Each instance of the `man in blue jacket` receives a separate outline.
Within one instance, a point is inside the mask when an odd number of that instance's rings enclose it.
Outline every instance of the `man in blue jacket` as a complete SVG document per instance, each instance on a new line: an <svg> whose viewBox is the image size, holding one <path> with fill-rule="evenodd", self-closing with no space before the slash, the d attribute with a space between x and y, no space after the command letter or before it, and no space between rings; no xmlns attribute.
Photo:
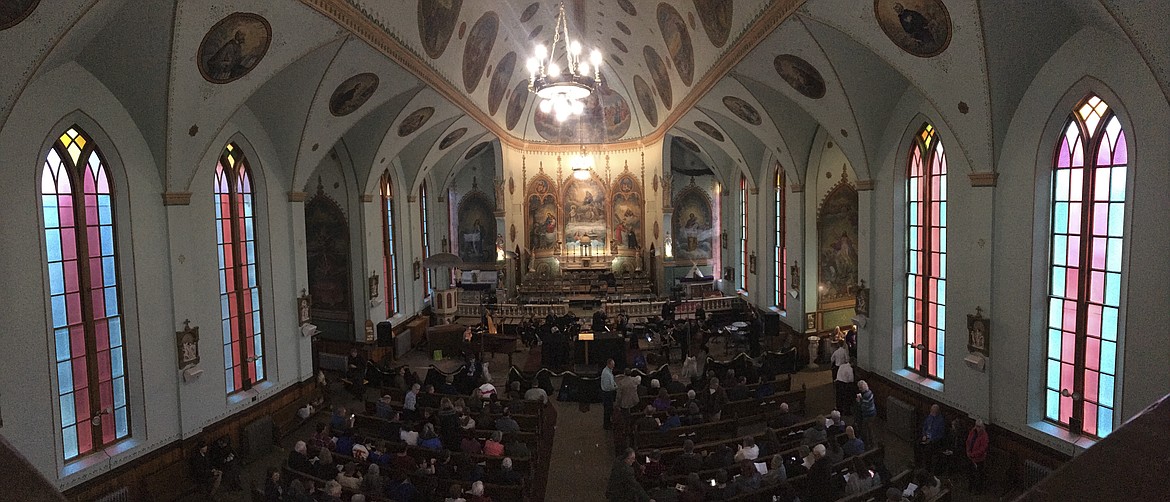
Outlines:
<svg viewBox="0 0 1170 502"><path fill-rule="evenodd" d="M933 462L935 454L941 444L946 432L946 426L945 419L942 415L939 405L935 404L931 406L929 415L925 418L922 429L921 436L915 450L916 455L915 460L916 464L922 466L930 466Z"/></svg>

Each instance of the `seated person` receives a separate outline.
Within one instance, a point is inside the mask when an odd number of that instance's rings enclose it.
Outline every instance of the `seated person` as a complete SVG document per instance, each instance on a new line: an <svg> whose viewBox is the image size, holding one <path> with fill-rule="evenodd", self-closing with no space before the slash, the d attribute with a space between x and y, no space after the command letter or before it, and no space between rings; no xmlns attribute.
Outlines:
<svg viewBox="0 0 1170 502"><path fill-rule="evenodd" d="M393 402L392 397L388 394L381 397L375 404L375 416L381 418L389 420L393 418L396 412L396 411L393 407Z"/></svg>
<svg viewBox="0 0 1170 502"><path fill-rule="evenodd" d="M666 385L665 390L670 394L678 394L686 392L687 388L686 384L681 381L679 375L672 375L671 379Z"/></svg>
<svg viewBox="0 0 1170 502"><path fill-rule="evenodd" d="M408 454L408 450L405 444L397 443L389 445L391 456L390 465L393 470L400 472L416 472L419 468L419 464L413 457Z"/></svg>
<svg viewBox="0 0 1170 502"><path fill-rule="evenodd" d="M826 422L827 434L830 437L844 433L846 424L842 418L840 410L832 410L829 417Z"/></svg>
<svg viewBox="0 0 1170 502"><path fill-rule="evenodd" d="M659 449L653 449L646 458L647 461L642 470L643 481L661 481L666 472L666 466L661 462L662 453Z"/></svg>
<svg viewBox="0 0 1170 502"><path fill-rule="evenodd" d="M804 418L800 416L800 415L790 411L790 406L786 403L781 403L779 406L779 414L769 422L769 426L773 428L780 429L786 428L795 425L804 421Z"/></svg>
<svg viewBox="0 0 1170 502"><path fill-rule="evenodd" d="M418 500L418 491L410 481L409 477L405 472L396 471L391 480L386 486L385 491L385 495L392 500L400 502L414 502Z"/></svg>
<svg viewBox="0 0 1170 502"><path fill-rule="evenodd" d="M721 469L716 472L714 480L715 484L706 492L706 500L713 501L723 501L735 496L737 493L735 484L728 484L729 478L727 470Z"/></svg>
<svg viewBox="0 0 1170 502"><path fill-rule="evenodd" d="M469 491L465 495L466 502L493 502L490 497L485 496L485 490L483 482L478 480L473 482Z"/></svg>
<svg viewBox="0 0 1170 502"><path fill-rule="evenodd" d="M940 479L925 469L921 468L915 471L913 479L913 483L918 486L914 494L914 500L929 500L938 495L942 488Z"/></svg>
<svg viewBox="0 0 1170 502"><path fill-rule="evenodd" d="M526 458L530 456L530 452L527 443L513 436L510 436L504 440L505 454L510 457L517 458Z"/></svg>
<svg viewBox="0 0 1170 502"><path fill-rule="evenodd" d="M854 428L851 426L846 426L845 431L847 438L846 442L842 446L842 450L846 456L852 456L859 455L865 452L865 445L864 441L857 437Z"/></svg>
<svg viewBox="0 0 1170 502"><path fill-rule="evenodd" d="M751 394L747 386L747 382L746 377L741 376L731 381L731 386L726 391L729 400L734 401L740 401L749 399Z"/></svg>
<svg viewBox="0 0 1170 502"><path fill-rule="evenodd" d="M682 454L675 459L669 470L671 475L684 475L694 473L703 469L704 462L702 456L694 452L694 442L688 438L683 444Z"/></svg>
<svg viewBox="0 0 1170 502"><path fill-rule="evenodd" d="M356 462L350 462L344 465L343 470L336 475L335 480L344 488L353 491L361 491L362 473L357 468Z"/></svg>
<svg viewBox="0 0 1170 502"><path fill-rule="evenodd" d="M531 384L531 388L526 391L523 396L525 400L539 402L542 404L547 404L549 399L547 392L539 386L539 382L534 379Z"/></svg>
<svg viewBox="0 0 1170 502"><path fill-rule="evenodd" d="M501 417L495 420L495 428L500 431L507 433L512 433L520 431L519 425L511 415L508 409L504 408Z"/></svg>
<svg viewBox="0 0 1170 502"><path fill-rule="evenodd" d="M667 417L662 423L658 430L661 432L665 432L677 427L681 427L681 419L677 413L672 409L667 409Z"/></svg>
<svg viewBox="0 0 1170 502"><path fill-rule="evenodd" d="M755 443L754 437L750 436L746 436L743 440L734 456L735 461L754 460L759 457L759 448Z"/></svg>
<svg viewBox="0 0 1170 502"><path fill-rule="evenodd" d="M809 446L824 443L827 439L826 419L823 415L817 417L814 421L813 426L803 432L802 445Z"/></svg>
<svg viewBox="0 0 1170 502"><path fill-rule="evenodd" d="M705 469L725 468L731 466L734 462L734 455L728 445L724 444L718 447L715 451L707 455L704 464Z"/></svg>
<svg viewBox="0 0 1170 502"><path fill-rule="evenodd" d="M292 470L304 473L312 473L313 469L307 450L307 444L303 441L297 441L287 457L287 465Z"/></svg>
<svg viewBox="0 0 1170 502"><path fill-rule="evenodd" d="M657 396L652 403L651 406L655 411L665 411L671 409L672 405L672 401L669 394L666 389L659 389ZM657 380L653 381L657 383Z"/></svg>
<svg viewBox="0 0 1170 502"><path fill-rule="evenodd" d="M353 417L344 406L339 406L334 411L329 423L330 429L336 433L346 433L352 428L353 422Z"/></svg>
<svg viewBox="0 0 1170 502"><path fill-rule="evenodd" d="M761 399L772 396L775 392L775 384L774 386L775 375L771 373L765 373L761 379L761 383L757 387L755 394L755 399Z"/></svg>
<svg viewBox="0 0 1170 502"><path fill-rule="evenodd" d="M687 478L685 487L678 497L678 502L703 502L706 498L706 489L708 488L696 473L691 473Z"/></svg>
<svg viewBox="0 0 1170 502"><path fill-rule="evenodd" d="M504 446L502 442L503 434L501 431L497 430L492 432L491 438L485 441L482 451L483 454L491 456L503 456L504 452Z"/></svg>
<svg viewBox="0 0 1170 502"><path fill-rule="evenodd" d="M482 454L483 446L476 437L468 436L462 436L460 443L460 448L464 453L473 454Z"/></svg>
<svg viewBox="0 0 1170 502"><path fill-rule="evenodd" d="M495 475L493 479L493 483L503 485L516 485L520 484L522 479L521 475L513 470L513 462L511 458L505 457L501 462L499 471Z"/></svg>
<svg viewBox="0 0 1170 502"><path fill-rule="evenodd" d="M441 440L435 430L434 425L428 422L423 425L423 430L419 435L418 446L433 450L440 450L443 448Z"/></svg>
<svg viewBox="0 0 1170 502"><path fill-rule="evenodd" d="M785 482L787 479L787 474L784 459L781 455L777 454L777 455L772 456L767 473L762 476L762 483L769 485Z"/></svg>
<svg viewBox="0 0 1170 502"><path fill-rule="evenodd" d="M737 493L741 493L751 492L759 489L762 484L762 474L757 470L753 461L746 460L739 463L739 470L738 474L734 479Z"/></svg>
<svg viewBox="0 0 1170 502"><path fill-rule="evenodd" d="M859 494L882 485L882 478L867 464L859 459L855 462L851 471L846 477L845 495L851 495Z"/></svg>
<svg viewBox="0 0 1170 502"><path fill-rule="evenodd" d="M637 431L654 431L658 430L661 424L654 416L656 411L653 405L647 405L644 410L644 414L636 420L634 429Z"/></svg>

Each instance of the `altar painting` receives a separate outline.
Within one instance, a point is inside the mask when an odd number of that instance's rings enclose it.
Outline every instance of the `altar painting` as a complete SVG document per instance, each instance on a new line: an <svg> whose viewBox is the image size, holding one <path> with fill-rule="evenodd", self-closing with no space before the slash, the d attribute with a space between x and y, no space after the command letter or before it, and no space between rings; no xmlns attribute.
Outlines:
<svg viewBox="0 0 1170 502"><path fill-rule="evenodd" d="M580 238L587 236L595 254L602 254L607 247L606 222L606 189L595 175L586 180L578 180L572 177L565 185L562 202L564 221L565 254L580 254Z"/></svg>
<svg viewBox="0 0 1170 502"><path fill-rule="evenodd" d="M639 249L645 245L643 230L643 202L641 194L641 188L633 176L627 173L620 176L615 183L613 199L613 208L611 213L613 233L613 237L618 249L626 250Z"/></svg>
<svg viewBox="0 0 1170 502"><path fill-rule="evenodd" d="M496 261L497 256L495 243L497 231L492 200L479 190L474 190L462 198L459 203L457 215L458 249L458 254L465 263L492 263Z"/></svg>
<svg viewBox="0 0 1170 502"><path fill-rule="evenodd" d="M320 192L305 204L306 260L308 275L309 294L313 297L311 318L347 322L352 320L352 303L350 283L350 251L349 226L344 212L334 200Z"/></svg>
<svg viewBox="0 0 1170 502"><path fill-rule="evenodd" d="M552 191L554 185L548 176L540 175L530 183L527 193L526 210L528 241L528 246L532 251L547 250L554 250L557 244L558 210L556 194Z"/></svg>
<svg viewBox="0 0 1170 502"><path fill-rule="evenodd" d="M854 286L858 281L858 195L853 186L843 180L826 196L818 213L818 289L819 301L822 308L844 306L854 303Z"/></svg>
<svg viewBox="0 0 1170 502"><path fill-rule="evenodd" d="M676 260L707 260L712 258L714 230L711 201L703 189L692 183L678 193L674 202L674 209L672 221L672 227L674 238L673 255Z"/></svg>

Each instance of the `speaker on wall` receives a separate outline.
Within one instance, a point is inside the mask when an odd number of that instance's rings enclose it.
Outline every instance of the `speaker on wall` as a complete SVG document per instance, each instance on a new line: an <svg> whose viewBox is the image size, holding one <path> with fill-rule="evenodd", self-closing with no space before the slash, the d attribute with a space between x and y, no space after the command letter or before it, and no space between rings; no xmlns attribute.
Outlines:
<svg viewBox="0 0 1170 502"><path fill-rule="evenodd" d="M378 323L376 327L377 341L377 347L388 347L393 345L393 332L391 323L388 321L383 321Z"/></svg>

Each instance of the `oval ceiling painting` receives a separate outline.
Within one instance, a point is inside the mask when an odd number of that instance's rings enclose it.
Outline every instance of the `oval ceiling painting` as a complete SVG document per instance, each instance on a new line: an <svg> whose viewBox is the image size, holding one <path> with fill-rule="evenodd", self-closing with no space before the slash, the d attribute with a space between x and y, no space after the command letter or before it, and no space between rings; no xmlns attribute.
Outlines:
<svg viewBox="0 0 1170 502"><path fill-rule="evenodd" d="M499 18L495 12L488 11L476 21L469 33L463 56L462 72L464 85L468 93L474 92L478 86L489 60L499 28Z"/></svg>
<svg viewBox="0 0 1170 502"><path fill-rule="evenodd" d="M403 120L398 129L398 136L403 137L407 136L415 132L419 129L433 116L435 109L432 107L423 107L413 112Z"/></svg>
<svg viewBox="0 0 1170 502"><path fill-rule="evenodd" d="M498 110L503 99L506 88L514 72L517 56L515 52L508 52L499 62L491 78L488 93L488 108L489 114L494 115Z"/></svg>
<svg viewBox="0 0 1170 502"><path fill-rule="evenodd" d="M520 22L524 23L530 21L535 15L538 11L540 6L539 2L534 2L527 7L521 14L520 18Z"/></svg>
<svg viewBox="0 0 1170 502"><path fill-rule="evenodd" d="M620 31L627 35L631 35L632 33L630 28L626 24L621 21L615 21L615 24Z"/></svg>
<svg viewBox="0 0 1170 502"><path fill-rule="evenodd" d="M616 38L611 38L612 44L619 50L624 53L629 53L627 46L620 40Z"/></svg>
<svg viewBox="0 0 1170 502"><path fill-rule="evenodd" d="M535 39L542 31L543 29L543 25L539 25L531 31L529 35L529 40Z"/></svg>
<svg viewBox="0 0 1170 502"><path fill-rule="evenodd" d="M652 82L654 83L659 95L667 109L672 108L672 91L670 79L665 63L652 46L645 46L643 51Z"/></svg>
<svg viewBox="0 0 1170 502"><path fill-rule="evenodd" d="M198 49L197 58L199 69L203 77L210 82L218 84L229 83L246 75L255 68L265 55L271 42L271 27L266 19L256 14L236 12L221 20L208 31Z"/></svg>
<svg viewBox="0 0 1170 502"><path fill-rule="evenodd" d="M620 8L628 14L632 16L637 16L637 10L633 4L628 0L616 0Z"/></svg>
<svg viewBox="0 0 1170 502"><path fill-rule="evenodd" d="M470 149L465 155L465 159L470 159L478 155L486 150L490 145L490 143L485 141L477 144Z"/></svg>
<svg viewBox="0 0 1170 502"><path fill-rule="evenodd" d="M733 96L725 96L722 101L727 108L738 117L749 124L759 126L762 122L762 118L759 112L751 105L743 99Z"/></svg>
<svg viewBox="0 0 1170 502"><path fill-rule="evenodd" d="M728 40L732 24L734 5L733 0L693 0L695 7L707 36L715 47L723 47Z"/></svg>
<svg viewBox="0 0 1170 502"><path fill-rule="evenodd" d="M619 56L615 55L610 55L609 58L619 65L624 66L624 62Z"/></svg>
<svg viewBox="0 0 1170 502"><path fill-rule="evenodd" d="M774 59L774 67L779 76L793 88L804 96L813 99L820 99L826 94L826 88L824 79L817 69L805 60L792 54L781 54Z"/></svg>
<svg viewBox="0 0 1170 502"><path fill-rule="evenodd" d="M442 139L439 145L439 150L445 150L464 136L468 129L464 127L454 130Z"/></svg>
<svg viewBox="0 0 1170 502"><path fill-rule="evenodd" d="M432 59L436 59L442 56L446 49L454 32L461 8L463 0L436 1L432 0L419 0L417 10L418 27L420 39L425 52Z"/></svg>
<svg viewBox="0 0 1170 502"><path fill-rule="evenodd" d="M576 115L563 122L556 121L555 113L545 113L538 109L534 115L534 123L537 133L546 140L556 143L596 143L619 140L628 132L631 121L631 111L627 102L621 95L610 88L606 87L599 93L594 93L585 99L585 111L580 115Z"/></svg>
<svg viewBox="0 0 1170 502"><path fill-rule="evenodd" d="M38 5L40 0L6 0L0 4L0 30L6 29L14 26L18 24L30 15Z"/></svg>
<svg viewBox="0 0 1170 502"><path fill-rule="evenodd" d="M639 75L634 75L633 81L636 98L646 118L653 127L657 127L658 123L657 106L650 88L646 81Z"/></svg>
<svg viewBox="0 0 1170 502"><path fill-rule="evenodd" d="M719 129L709 123L702 121L695 121L694 125L706 134L716 140L721 142L725 141L725 137Z"/></svg>
<svg viewBox="0 0 1170 502"><path fill-rule="evenodd" d="M509 98L505 114L505 124L508 130L514 129L521 117L526 104L528 100L529 93L527 80L523 80L516 85Z"/></svg>
<svg viewBox="0 0 1170 502"><path fill-rule="evenodd" d="M945 6L941 0L874 0L874 12L877 22L892 42L910 54L920 57L933 57L943 52L950 43L952 27L951 19Z"/></svg>
<svg viewBox="0 0 1170 502"><path fill-rule="evenodd" d="M701 153L701 149L698 145L688 138L680 136L674 136L672 141L683 147L696 153Z"/></svg>
<svg viewBox="0 0 1170 502"><path fill-rule="evenodd" d="M353 112L363 105L373 94L379 85L379 78L374 73L363 73L350 77L337 87L330 98L329 105L330 112L336 116L343 116Z"/></svg>
<svg viewBox="0 0 1170 502"><path fill-rule="evenodd" d="M694 52L689 32L681 15L673 6L664 2L658 4L657 13L658 25L661 31L667 50L684 85L689 86L693 83L694 69Z"/></svg>

